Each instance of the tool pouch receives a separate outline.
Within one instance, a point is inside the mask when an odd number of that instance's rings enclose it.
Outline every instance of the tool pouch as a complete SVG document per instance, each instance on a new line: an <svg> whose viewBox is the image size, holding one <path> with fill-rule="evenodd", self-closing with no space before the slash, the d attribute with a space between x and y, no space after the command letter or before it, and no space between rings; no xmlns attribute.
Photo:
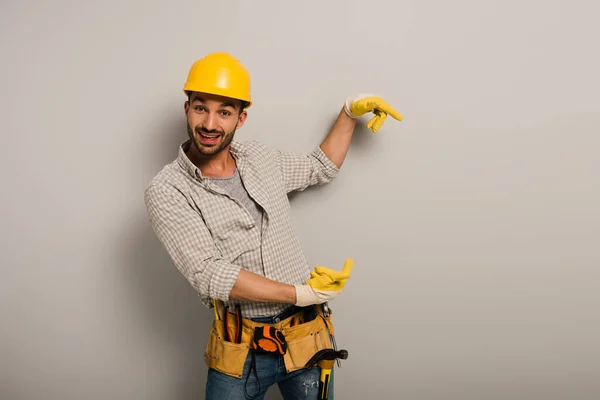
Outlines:
<svg viewBox="0 0 600 400"><path fill-rule="evenodd" d="M323 349L329 349L334 348L329 334L333 335L335 334L330 311L327 317L322 312L321 307L317 307L318 310L316 318L310 321L296 325L283 328L282 332L286 338L287 344L287 352L283 356L287 373L305 368L306 364L314 354Z"/></svg>
<svg viewBox="0 0 600 400"><path fill-rule="evenodd" d="M257 323L247 319L243 319L243 326L241 344L225 341L225 333L222 320L213 320L204 356L206 366L229 376L238 378L242 377L245 362L252 345L256 328L267 326L273 327L283 334L287 348L283 355L286 371L291 372L305 368L306 364L314 354L323 349L329 349L334 348L329 334L335 334L330 311L327 317L318 305L316 318L303 323L291 325L293 319L303 318L303 314L299 313L276 324L269 324ZM228 328L234 333L235 325L232 318Z"/></svg>
<svg viewBox="0 0 600 400"><path fill-rule="evenodd" d="M241 343L234 343L225 340L225 335L223 321L213 320L212 326L209 335L204 356L205 362L208 368L212 368L224 374L241 379L245 362L250 348L250 344L252 340L252 331L245 327L242 331L242 336ZM229 324L231 332L235 328L233 324Z"/></svg>

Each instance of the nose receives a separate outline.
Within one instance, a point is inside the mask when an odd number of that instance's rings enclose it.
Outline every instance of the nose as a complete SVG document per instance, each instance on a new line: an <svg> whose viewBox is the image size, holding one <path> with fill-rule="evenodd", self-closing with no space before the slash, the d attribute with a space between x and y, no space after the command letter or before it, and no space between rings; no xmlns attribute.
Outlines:
<svg viewBox="0 0 600 400"><path fill-rule="evenodd" d="M206 130L211 131L216 128L217 124L216 118L214 114L212 113L208 113L208 115L207 115L203 125Z"/></svg>

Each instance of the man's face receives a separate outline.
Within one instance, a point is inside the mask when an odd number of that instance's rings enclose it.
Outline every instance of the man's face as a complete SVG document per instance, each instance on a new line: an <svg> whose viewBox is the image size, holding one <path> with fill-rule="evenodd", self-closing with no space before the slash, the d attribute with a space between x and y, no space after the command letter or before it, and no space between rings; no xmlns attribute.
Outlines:
<svg viewBox="0 0 600 400"><path fill-rule="evenodd" d="M246 119L247 113L241 109L241 101L219 96L201 93L192 93L188 102L185 103L185 111L187 118L187 126L188 134L194 146L199 153L206 156L211 156L216 154L226 148L231 142L237 129L241 127Z"/></svg>

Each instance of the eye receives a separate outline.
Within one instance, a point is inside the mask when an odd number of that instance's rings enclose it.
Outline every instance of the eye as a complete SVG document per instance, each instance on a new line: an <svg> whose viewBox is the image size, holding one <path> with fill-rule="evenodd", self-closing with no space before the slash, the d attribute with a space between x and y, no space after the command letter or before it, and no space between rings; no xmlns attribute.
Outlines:
<svg viewBox="0 0 600 400"><path fill-rule="evenodd" d="M231 114L231 112L226 110L222 111L222 114L225 116L230 116Z"/></svg>
<svg viewBox="0 0 600 400"><path fill-rule="evenodd" d="M205 108L202 106L198 106L200 105L196 106L193 108L197 111L205 111Z"/></svg>

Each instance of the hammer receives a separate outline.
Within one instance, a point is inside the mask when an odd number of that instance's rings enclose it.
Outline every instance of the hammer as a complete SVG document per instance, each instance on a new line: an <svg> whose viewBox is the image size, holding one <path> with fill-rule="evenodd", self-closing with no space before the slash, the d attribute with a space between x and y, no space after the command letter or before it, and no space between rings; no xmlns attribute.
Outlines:
<svg viewBox="0 0 600 400"><path fill-rule="evenodd" d="M329 393L329 386L331 375L331 371L336 359L348 359L348 351L346 350L323 349L318 352L306 363L305 367L311 367L317 364L321 368L321 372L319 384L319 400L327 400Z"/></svg>

